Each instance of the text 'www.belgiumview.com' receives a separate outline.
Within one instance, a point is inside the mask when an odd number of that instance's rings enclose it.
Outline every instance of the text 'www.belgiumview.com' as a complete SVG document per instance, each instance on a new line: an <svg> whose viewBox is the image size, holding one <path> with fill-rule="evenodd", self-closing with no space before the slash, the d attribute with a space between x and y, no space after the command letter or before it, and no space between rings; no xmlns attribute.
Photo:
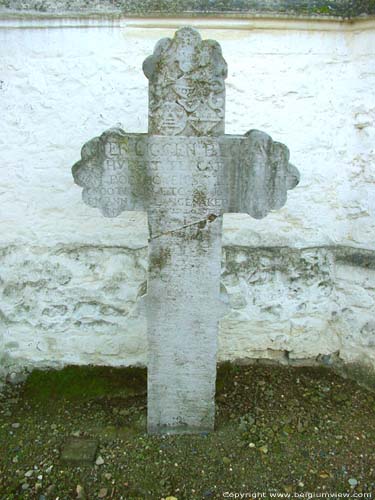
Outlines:
<svg viewBox="0 0 375 500"><path fill-rule="evenodd" d="M300 492L286 493L273 491L263 492L241 492L225 491L223 494L223 498L227 499L244 500L258 500L263 499L267 500L280 498L289 499L307 499L311 500L320 499L362 499L373 500L373 493L351 492Z"/></svg>

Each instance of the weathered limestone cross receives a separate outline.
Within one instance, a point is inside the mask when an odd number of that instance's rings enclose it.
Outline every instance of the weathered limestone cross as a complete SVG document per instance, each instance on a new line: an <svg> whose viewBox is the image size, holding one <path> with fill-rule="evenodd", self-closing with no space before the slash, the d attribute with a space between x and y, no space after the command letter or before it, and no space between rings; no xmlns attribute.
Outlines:
<svg viewBox="0 0 375 500"><path fill-rule="evenodd" d="M215 409L214 405L218 332L218 323L223 310L219 297L220 290L222 217L224 212L243 212L260 219L286 203L287 190L297 186L299 175L297 169L289 163L289 149L263 132L251 130L243 136L224 135L225 80L227 68L218 43L211 40L202 40L198 32L190 28L183 28L177 31L173 39L166 38L159 41L152 55L144 61L143 70L149 81L149 134L133 134L112 128L82 147L82 158L72 169L75 182L83 188L83 199L89 206L100 208L104 216L115 217L125 210L147 210L149 229L149 267L147 291L148 354L148 430L152 433L175 432L199 432L213 429Z"/></svg>

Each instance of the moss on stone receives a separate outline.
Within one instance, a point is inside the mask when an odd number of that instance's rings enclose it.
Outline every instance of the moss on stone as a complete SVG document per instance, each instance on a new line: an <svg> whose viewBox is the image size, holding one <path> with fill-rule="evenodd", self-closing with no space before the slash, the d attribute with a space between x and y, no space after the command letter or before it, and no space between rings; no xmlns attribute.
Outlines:
<svg viewBox="0 0 375 500"><path fill-rule="evenodd" d="M171 256L171 251L169 248L165 247L166 248L161 248L159 252L157 254L155 253L150 256L150 268L154 270L156 269L160 271L167 265L170 260Z"/></svg>
<svg viewBox="0 0 375 500"><path fill-rule="evenodd" d="M193 206L198 206L198 207L203 205L203 206L207 204L207 196L205 191L198 189L196 189L193 193Z"/></svg>
<svg viewBox="0 0 375 500"><path fill-rule="evenodd" d="M349 265L357 267L361 267L374 270L375 268L375 252L371 250L350 248L348 247L337 247L335 250L336 257L336 261L340 263Z"/></svg>
<svg viewBox="0 0 375 500"><path fill-rule="evenodd" d="M58 399L77 400L86 400L94 398L102 397L110 393L113 395L132 396L146 390L146 370L141 368L116 368L85 366L68 366L61 370L43 370L37 369L32 372L26 381L23 389L28 398L36 402L44 402L53 401Z"/></svg>
<svg viewBox="0 0 375 500"><path fill-rule="evenodd" d="M371 391L375 392L375 371L372 366L357 362L353 363L340 363L333 366L334 370L343 377L348 378L357 382L361 386Z"/></svg>
<svg viewBox="0 0 375 500"><path fill-rule="evenodd" d="M276 15L291 16L338 17L351 19L363 15L375 15L375 0L214 0L104 0L93 4L85 0L58 0L54 1L42 0L0 0L0 9L4 11L10 9L14 11L61 14L72 12L87 14L127 15L148 16L152 14L167 16L184 15L237 14Z"/></svg>

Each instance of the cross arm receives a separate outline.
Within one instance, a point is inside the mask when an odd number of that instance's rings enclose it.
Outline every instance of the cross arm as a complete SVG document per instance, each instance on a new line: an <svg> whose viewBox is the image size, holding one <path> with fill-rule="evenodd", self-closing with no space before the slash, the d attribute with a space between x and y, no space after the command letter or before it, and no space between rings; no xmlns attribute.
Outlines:
<svg viewBox="0 0 375 500"><path fill-rule="evenodd" d="M286 203L288 190L293 189L299 182L300 175L296 167L289 162L289 149L283 144L275 141L266 133L256 130L251 130L243 136L226 135L222 137L221 146L222 155L224 166L224 175L226 187L227 212L246 213L257 219L263 218L272 210L279 209Z"/></svg>
<svg viewBox="0 0 375 500"><path fill-rule="evenodd" d="M147 210L148 196L148 185L146 151L147 136L143 134L129 134L118 128L114 128L106 131L99 137L94 138L86 143L81 149L81 159L72 168L72 172L75 183L83 188L82 199L89 206L100 209L105 217L117 217L122 211Z"/></svg>

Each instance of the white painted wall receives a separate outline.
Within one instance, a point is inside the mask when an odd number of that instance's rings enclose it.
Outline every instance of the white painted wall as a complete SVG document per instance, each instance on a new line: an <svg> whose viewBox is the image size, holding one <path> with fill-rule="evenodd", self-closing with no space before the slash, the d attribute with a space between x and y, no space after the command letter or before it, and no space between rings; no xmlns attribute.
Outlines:
<svg viewBox="0 0 375 500"><path fill-rule="evenodd" d="M203 37L219 40L229 67L227 83L227 133L241 134L252 128L259 128L290 147L292 161L301 171L301 184L290 193L286 207L258 222L246 215L225 215L224 242L228 258L223 263L223 289L232 309L221 325L220 359L270 358L283 360L287 350L290 358L305 360L338 352L341 359L375 367L375 268L359 265L353 249L368 249L367 258L375 262L375 21L359 22L353 25L326 21L207 21L198 19L189 24L200 26ZM0 108L2 112L0 179L0 343L5 367L89 363L118 365L144 363L146 350L145 319L140 298L146 276L147 254L147 227L145 215L137 212L123 214L115 219L106 219L81 201L81 189L73 183L70 168L79 158L82 144L111 126L121 126L125 131L142 132L147 131L147 81L140 68L160 37L171 36L180 21L162 21L50 20L0 21ZM337 258L340 247L347 247L351 258ZM259 247L274 247L273 252Z"/></svg>

